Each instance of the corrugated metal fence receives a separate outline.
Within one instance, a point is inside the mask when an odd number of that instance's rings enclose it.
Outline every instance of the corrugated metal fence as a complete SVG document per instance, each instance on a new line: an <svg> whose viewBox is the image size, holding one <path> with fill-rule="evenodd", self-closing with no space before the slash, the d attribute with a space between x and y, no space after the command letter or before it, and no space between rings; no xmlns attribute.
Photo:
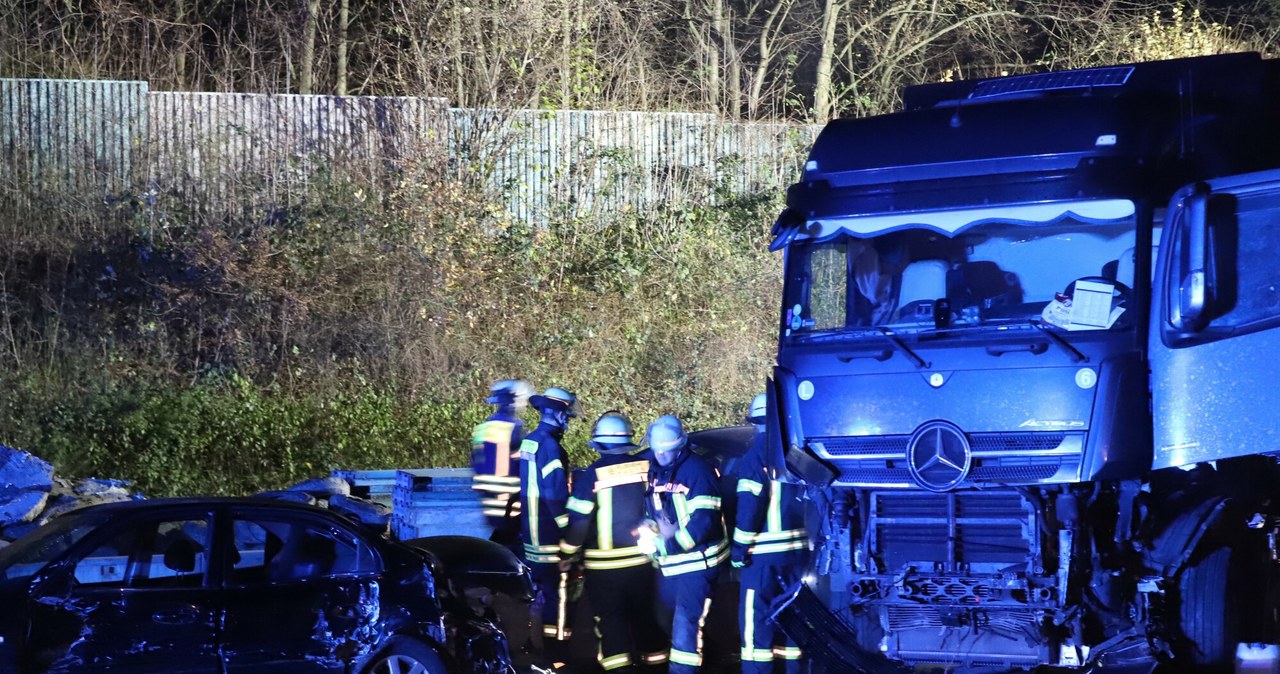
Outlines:
<svg viewBox="0 0 1280 674"><path fill-rule="evenodd" d="M148 188L175 192L188 197L210 201L224 199L277 202L314 180L336 174L370 190L386 185L406 162L440 141L448 119L444 100L401 97L360 97L152 92L147 95L150 124Z"/></svg>
<svg viewBox="0 0 1280 674"><path fill-rule="evenodd" d="M44 191L78 194L99 194L125 191L137 184L137 172L146 168L137 164L138 153L147 141L147 83L141 82L103 81L23 80L0 79L0 187L19 192L28 186Z"/></svg>
<svg viewBox="0 0 1280 674"><path fill-rule="evenodd" d="M441 99L151 92L145 83L0 79L0 190L5 201L53 193L116 200L169 192L217 207L220 199L245 206L285 201L305 185L335 174L374 192L391 189L417 167L434 161L485 183L515 218L536 222L559 216L582 216L596 211L643 207L656 201L703 197L713 176L719 189L740 193L780 188L792 180L816 129L788 124L727 123L705 114L574 111L449 109Z"/></svg>

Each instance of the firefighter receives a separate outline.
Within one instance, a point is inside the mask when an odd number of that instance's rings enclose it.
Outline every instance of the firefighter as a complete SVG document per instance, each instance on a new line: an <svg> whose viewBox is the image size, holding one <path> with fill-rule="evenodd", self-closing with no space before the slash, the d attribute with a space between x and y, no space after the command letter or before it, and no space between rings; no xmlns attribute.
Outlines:
<svg viewBox="0 0 1280 674"><path fill-rule="evenodd" d="M710 609L713 586L729 554L721 512L721 499L715 471L688 448L688 438L680 421L674 416L664 415L649 425L646 441L653 454L646 507L653 524L641 532L649 532L645 547L651 547L660 571L659 594L670 623L669 667L671 674L695 674L702 665L703 626Z"/></svg>
<svg viewBox="0 0 1280 674"><path fill-rule="evenodd" d="M633 672L646 665L661 665L667 661L665 640L654 611L656 580L649 556L639 548L639 532L645 521L645 495L648 481L649 459L631 454L636 449L631 422L621 412L611 411L602 415L595 423L589 445L602 456L574 478L573 496L569 499L570 525L561 550L565 556L582 554L587 593L597 618L600 643L598 658L601 669L610 672Z"/></svg>
<svg viewBox="0 0 1280 674"><path fill-rule="evenodd" d="M770 457L765 433L766 397L762 392L753 399L747 421L756 425L757 431L753 445L736 466L736 518L732 547L732 565L738 569L741 595L739 616L742 638L741 662L743 674L771 674L776 663L782 665L787 674L799 672L800 649L770 622L768 609L779 596L797 584L807 561L809 544L805 525L804 494L800 485L790 480L781 461L781 456Z"/></svg>
<svg viewBox="0 0 1280 674"><path fill-rule="evenodd" d="M561 444L569 419L578 416L580 410L576 396L561 388L553 387L530 398L530 404L541 413L539 424L520 444L521 516L521 536L525 560L530 568L533 580L539 589L541 610L534 613L535 623L541 622L541 633L544 638L542 652L544 660L553 661L563 656L562 642L569 637L567 614L568 574L559 568L562 531L568 526L568 474L567 457Z"/></svg>
<svg viewBox="0 0 1280 674"><path fill-rule="evenodd" d="M517 380L503 380L493 384L486 402L495 406L494 413L475 428L472 440L473 489L481 495L483 513L492 530L492 539L507 545L518 541L520 504L519 448L524 436L520 414L532 391L528 383Z"/></svg>

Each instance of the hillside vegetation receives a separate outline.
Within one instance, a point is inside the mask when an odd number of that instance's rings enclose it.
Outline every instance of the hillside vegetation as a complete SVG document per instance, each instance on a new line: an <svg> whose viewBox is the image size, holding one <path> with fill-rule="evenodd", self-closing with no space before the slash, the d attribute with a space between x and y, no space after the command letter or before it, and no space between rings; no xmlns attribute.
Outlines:
<svg viewBox="0 0 1280 674"><path fill-rule="evenodd" d="M497 214L481 188L426 159L386 199L372 200L337 178L322 180L287 209L216 218L180 201L162 201L153 208L89 206L80 225L6 238L0 267L0 442L34 451L70 475L108 475L134 480L147 494L240 493L284 484L334 469L467 465L471 427L488 413L481 401L493 379L522 376L541 388L559 384L582 396L588 417L572 429L569 443L583 460L585 433L593 417L613 407L626 411L640 425L665 412L678 412L696 428L732 422L761 385L771 360L779 261L765 250L777 198L727 193L711 175L687 177L697 202L666 202L659 208L528 226Z"/></svg>

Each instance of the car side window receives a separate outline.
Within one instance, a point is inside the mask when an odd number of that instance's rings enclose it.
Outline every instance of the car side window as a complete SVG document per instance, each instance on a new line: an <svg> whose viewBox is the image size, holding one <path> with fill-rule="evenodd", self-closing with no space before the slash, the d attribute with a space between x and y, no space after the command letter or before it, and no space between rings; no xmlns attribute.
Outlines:
<svg viewBox="0 0 1280 674"><path fill-rule="evenodd" d="M130 556L135 549L138 531L135 527L119 533L109 541L88 554L76 564L73 574L76 581L80 586L113 585L123 586L126 580Z"/></svg>
<svg viewBox="0 0 1280 674"><path fill-rule="evenodd" d="M232 584L243 585L294 581L309 578L360 574L374 572L376 568L373 554L362 540L346 532L307 522L295 522L265 517L241 517L233 523L234 541Z"/></svg>
<svg viewBox="0 0 1280 674"><path fill-rule="evenodd" d="M121 531L78 561L73 575L80 586L118 586L134 588L191 588L204 586L208 566L209 532L208 519L150 520Z"/></svg>

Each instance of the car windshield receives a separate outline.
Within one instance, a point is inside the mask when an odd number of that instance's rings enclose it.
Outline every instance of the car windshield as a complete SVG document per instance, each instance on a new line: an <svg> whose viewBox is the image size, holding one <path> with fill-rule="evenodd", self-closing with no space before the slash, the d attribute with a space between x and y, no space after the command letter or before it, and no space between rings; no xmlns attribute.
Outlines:
<svg viewBox="0 0 1280 674"><path fill-rule="evenodd" d="M844 231L819 242L797 240L788 247L782 335L792 341L863 334L880 339L887 329L899 335L961 330L1034 321L1066 330L1116 330L1132 325L1134 316L1124 316L1134 273L1135 219L1100 223L1086 222L1067 215L1051 222L981 221L952 234L932 228L914 227L863 238Z"/></svg>
<svg viewBox="0 0 1280 674"><path fill-rule="evenodd" d="M50 562L60 558L65 552L106 520L106 516L89 513L75 513L56 518L47 525L40 528L0 550L0 572L5 580L15 580L28 578L34 575Z"/></svg>

